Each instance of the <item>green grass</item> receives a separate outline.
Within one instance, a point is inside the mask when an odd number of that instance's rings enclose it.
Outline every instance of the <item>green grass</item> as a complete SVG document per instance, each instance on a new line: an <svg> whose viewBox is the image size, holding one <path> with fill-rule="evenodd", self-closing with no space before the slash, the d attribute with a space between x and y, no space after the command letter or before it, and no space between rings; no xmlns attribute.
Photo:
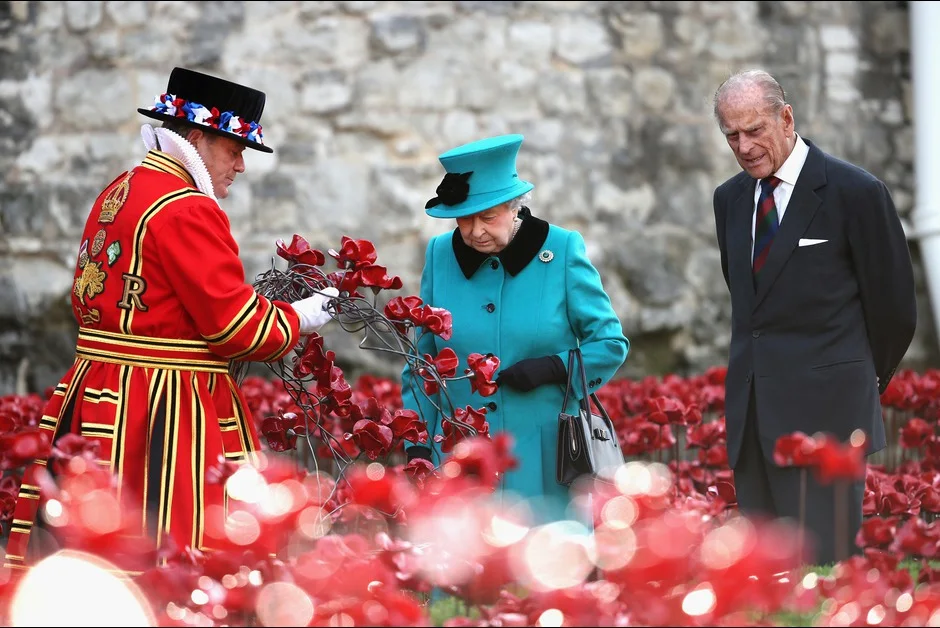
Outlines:
<svg viewBox="0 0 940 628"><path fill-rule="evenodd" d="M819 613L806 614L802 614L790 612L783 612L775 615L772 620L775 625L785 627L811 627L816 625L816 618Z"/></svg>
<svg viewBox="0 0 940 628"><path fill-rule="evenodd" d="M430 619L433 626L443 626L444 622L449 619L454 617L461 616L475 618L479 617L479 612L474 608L468 608L466 604L458 598L452 597L448 597L431 603L429 610Z"/></svg>
<svg viewBox="0 0 940 628"><path fill-rule="evenodd" d="M478 619L481 615L475 607L468 608L459 598L449 597L432 603L428 609L432 626L441 627L448 620L455 617L468 617L472 619ZM818 613L803 614L788 612L775 614L771 619L775 625L789 627L813 627Z"/></svg>
<svg viewBox="0 0 940 628"><path fill-rule="evenodd" d="M444 622L451 618L460 616L476 619L481 615L475 607L470 607L461 600L454 597L447 597L430 603L429 614L433 626L443 626ZM774 625L788 627L813 627L821 611L821 607L814 612L810 613L780 612L768 618ZM920 560L906 560L901 562L898 568L906 568L911 574L915 583L920 569ZM806 573L815 572L821 577L831 576L835 564L807 567ZM936 569L940 565L940 561L931 561L931 565Z"/></svg>

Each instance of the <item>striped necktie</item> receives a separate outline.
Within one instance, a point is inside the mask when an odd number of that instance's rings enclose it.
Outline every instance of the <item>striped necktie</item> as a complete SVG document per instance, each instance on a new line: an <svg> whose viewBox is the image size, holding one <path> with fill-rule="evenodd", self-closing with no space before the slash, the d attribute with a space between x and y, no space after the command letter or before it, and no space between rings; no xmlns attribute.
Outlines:
<svg viewBox="0 0 940 628"><path fill-rule="evenodd" d="M772 176L768 178L760 180L761 191L757 207L757 213L755 227L753 258L753 271L755 279L766 261L773 239L778 229L779 222L773 194L774 190L781 181L777 177Z"/></svg>

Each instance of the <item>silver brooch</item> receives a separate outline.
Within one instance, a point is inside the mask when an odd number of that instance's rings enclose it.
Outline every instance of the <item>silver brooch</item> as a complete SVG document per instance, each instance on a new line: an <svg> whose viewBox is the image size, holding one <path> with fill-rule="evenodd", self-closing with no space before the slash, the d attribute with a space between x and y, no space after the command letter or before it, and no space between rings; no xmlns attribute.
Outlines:
<svg viewBox="0 0 940 628"><path fill-rule="evenodd" d="M551 250L545 249L539 253L539 260L546 263L549 262L553 259L554 255Z"/></svg>

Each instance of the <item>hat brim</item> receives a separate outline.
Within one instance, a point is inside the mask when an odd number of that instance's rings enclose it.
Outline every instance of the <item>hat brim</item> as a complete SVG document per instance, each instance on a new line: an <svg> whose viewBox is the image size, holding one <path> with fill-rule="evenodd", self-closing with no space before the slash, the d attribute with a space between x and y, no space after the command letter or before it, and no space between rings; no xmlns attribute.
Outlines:
<svg viewBox="0 0 940 628"><path fill-rule="evenodd" d="M519 179L512 187L494 192L474 195L470 195L463 203L451 206L439 204L426 210L427 215L436 218L457 218L472 215L484 211L513 199L534 189L534 184Z"/></svg>
<svg viewBox="0 0 940 628"><path fill-rule="evenodd" d="M264 145L235 134L208 126L189 121L185 118L178 117L160 113L148 109L138 108L137 111L142 115L156 120L177 122L185 125L191 128L215 135L233 140L249 148L266 153L274 153L273 148Z"/></svg>

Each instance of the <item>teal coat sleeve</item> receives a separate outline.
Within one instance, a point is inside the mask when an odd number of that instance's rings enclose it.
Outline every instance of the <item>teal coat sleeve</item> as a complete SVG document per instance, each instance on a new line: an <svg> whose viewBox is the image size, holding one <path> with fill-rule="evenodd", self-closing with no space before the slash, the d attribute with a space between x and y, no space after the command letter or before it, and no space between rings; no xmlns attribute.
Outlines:
<svg viewBox="0 0 940 628"><path fill-rule="evenodd" d="M428 424L429 442L422 444L430 447L433 436L436 432L436 427L440 414L435 404L440 405L440 397L439 393L429 396L425 393L422 378L412 373L411 365L406 361L401 374L402 397L403 407L417 412L420 418ZM426 249L425 260L420 285L419 296L426 305L434 305L433 288L433 249L434 245L433 238ZM422 357L426 354L434 358L438 352L434 336L431 332L419 329L417 333L417 354ZM405 441L404 445L406 449L411 446L421 444Z"/></svg>
<svg viewBox="0 0 940 628"><path fill-rule="evenodd" d="M579 232L570 231L567 238L565 284L568 321L581 349L584 363L585 375L590 392L595 392L610 380L626 359L630 348L629 340L624 336L621 323L603 286L600 275L588 257L584 240ZM580 400L584 395L579 376L575 376L575 393ZM568 368L568 350L557 354Z"/></svg>

